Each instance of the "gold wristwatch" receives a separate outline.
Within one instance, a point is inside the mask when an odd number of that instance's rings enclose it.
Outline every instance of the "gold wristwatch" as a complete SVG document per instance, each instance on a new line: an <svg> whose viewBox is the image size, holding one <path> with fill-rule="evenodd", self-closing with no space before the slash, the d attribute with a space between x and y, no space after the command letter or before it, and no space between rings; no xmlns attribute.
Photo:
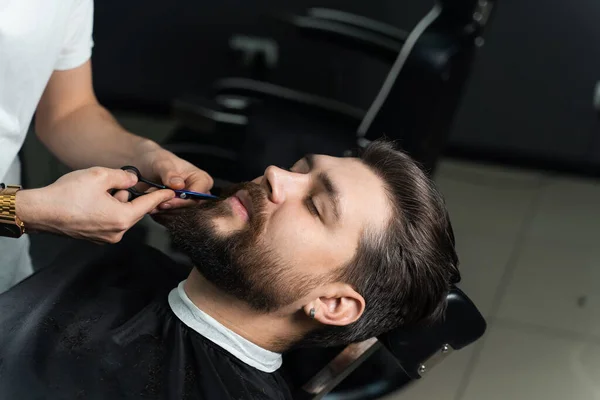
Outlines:
<svg viewBox="0 0 600 400"><path fill-rule="evenodd" d="M23 222L16 216L16 193L23 188L17 185L6 185L0 182L0 236L4 236L18 238L25 233L25 227Z"/></svg>

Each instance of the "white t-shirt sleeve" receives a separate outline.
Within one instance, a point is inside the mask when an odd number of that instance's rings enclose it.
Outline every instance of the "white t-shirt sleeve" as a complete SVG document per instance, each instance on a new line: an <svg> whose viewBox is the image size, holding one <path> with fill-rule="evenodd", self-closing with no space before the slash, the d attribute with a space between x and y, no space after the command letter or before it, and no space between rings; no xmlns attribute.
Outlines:
<svg viewBox="0 0 600 400"><path fill-rule="evenodd" d="M94 0L74 0L64 39L59 57L55 66L55 70L66 70L75 68L83 64L91 58L92 50L94 44L92 36L93 30Z"/></svg>

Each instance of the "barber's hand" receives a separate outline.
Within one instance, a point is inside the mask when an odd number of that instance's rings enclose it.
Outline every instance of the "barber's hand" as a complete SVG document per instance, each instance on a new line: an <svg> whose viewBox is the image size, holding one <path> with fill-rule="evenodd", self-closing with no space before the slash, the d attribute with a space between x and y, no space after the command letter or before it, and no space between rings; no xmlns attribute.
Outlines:
<svg viewBox="0 0 600 400"><path fill-rule="evenodd" d="M146 148L141 151L139 159L134 165L138 166L143 176L155 181L160 182L174 190L189 190L208 194L213 185L213 180L209 174L190 163L178 157L172 153L154 144L145 144ZM194 204L193 200L186 200L176 198L160 205L158 209L164 209L188 206Z"/></svg>
<svg viewBox="0 0 600 400"><path fill-rule="evenodd" d="M16 213L28 229L56 233L102 243L116 243L121 240L125 232L160 204L174 198L174 192L170 190L159 190L139 197L130 202L121 201L110 194L111 189L128 189L137 183L137 176L122 170L94 167L89 169L72 172L62 177L52 184L43 188L17 191Z"/></svg>

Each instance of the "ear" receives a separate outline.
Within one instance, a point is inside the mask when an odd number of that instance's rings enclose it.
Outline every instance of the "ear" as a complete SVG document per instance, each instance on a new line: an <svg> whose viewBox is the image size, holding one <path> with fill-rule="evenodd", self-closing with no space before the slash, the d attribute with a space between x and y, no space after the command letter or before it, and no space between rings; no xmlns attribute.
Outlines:
<svg viewBox="0 0 600 400"><path fill-rule="evenodd" d="M303 307L303 309L307 317L311 318L311 309L315 310L313 319L325 325L343 326L348 325L358 320L364 311L365 307L365 299L350 286L346 284L336 283L326 288L323 295Z"/></svg>

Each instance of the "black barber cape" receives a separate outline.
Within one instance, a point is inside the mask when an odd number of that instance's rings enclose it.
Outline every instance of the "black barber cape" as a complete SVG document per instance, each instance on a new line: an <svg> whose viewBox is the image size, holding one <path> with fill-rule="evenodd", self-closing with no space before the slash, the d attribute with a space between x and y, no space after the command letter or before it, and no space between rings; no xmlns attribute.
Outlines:
<svg viewBox="0 0 600 400"><path fill-rule="evenodd" d="M289 391L279 373L264 372L245 363L183 323L173 312L168 301L169 294L187 275L187 271L160 252L148 247L119 245L89 247L81 243L86 249L61 258L0 296L0 400L67 399L105 400L130 399L290 399Z"/></svg>

